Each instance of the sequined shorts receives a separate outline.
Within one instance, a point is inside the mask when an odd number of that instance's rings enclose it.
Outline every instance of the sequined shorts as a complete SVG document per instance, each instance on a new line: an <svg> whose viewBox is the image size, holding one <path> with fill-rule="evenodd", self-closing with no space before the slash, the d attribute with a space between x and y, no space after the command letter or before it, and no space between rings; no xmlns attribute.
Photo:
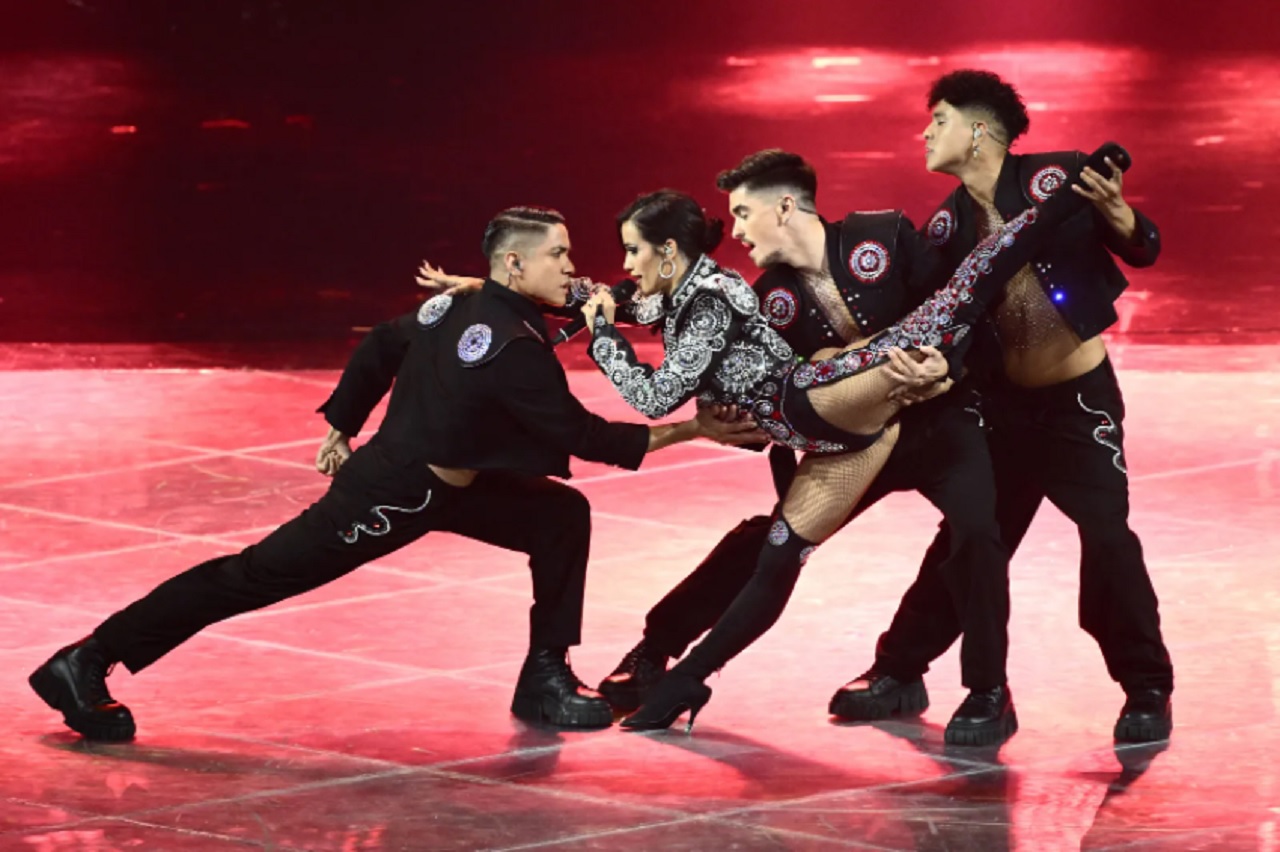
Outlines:
<svg viewBox="0 0 1280 852"><path fill-rule="evenodd" d="M795 367L788 367L786 371L766 381L760 388L760 394L750 405L749 409L754 419L774 442L805 453L832 454L858 452L874 445L883 433L883 429L873 434L861 434L848 432L825 421L814 409L805 390L799 389L791 379L791 374Z"/></svg>

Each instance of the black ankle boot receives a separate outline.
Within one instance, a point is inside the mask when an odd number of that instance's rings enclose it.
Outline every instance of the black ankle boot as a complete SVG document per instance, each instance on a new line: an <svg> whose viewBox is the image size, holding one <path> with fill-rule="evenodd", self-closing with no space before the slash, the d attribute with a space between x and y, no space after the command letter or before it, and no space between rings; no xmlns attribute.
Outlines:
<svg viewBox="0 0 1280 852"><path fill-rule="evenodd" d="M661 680L667 671L668 655L655 650L642 639L632 650L627 653L613 672L600 683L598 690L616 711L627 712L633 711L641 705L650 689Z"/></svg>
<svg viewBox="0 0 1280 852"><path fill-rule="evenodd" d="M112 698L104 681L115 664L99 641L91 636L60 650L29 676L29 684L46 704L62 713L67 726L87 739L106 741L128 741L136 735L136 724L129 709Z"/></svg>
<svg viewBox="0 0 1280 852"><path fill-rule="evenodd" d="M944 732L944 742L953 745L978 746L991 745L1004 740L1016 732L1018 725L1010 691L1006 685L984 690L972 690L953 715Z"/></svg>
<svg viewBox="0 0 1280 852"><path fill-rule="evenodd" d="M929 706L929 698L922 678L903 681L879 672L874 666L858 678L844 685L833 696L829 704L829 713L844 721L875 721L897 716L915 716L924 712Z"/></svg>
<svg viewBox="0 0 1280 852"><path fill-rule="evenodd" d="M1171 697L1169 692L1158 689L1147 689L1128 693L1126 702L1122 709L1114 730L1114 740L1121 742L1143 743L1167 739L1171 736L1172 722Z"/></svg>
<svg viewBox="0 0 1280 852"><path fill-rule="evenodd" d="M573 728L602 728L612 725L613 715L610 706L600 694L588 688L578 679L569 666L566 648L550 649L531 649L525 660L516 687L510 712L522 720Z"/></svg>
<svg viewBox="0 0 1280 852"><path fill-rule="evenodd" d="M689 717L685 732L691 732L697 714L710 698L713 691L695 677L672 671L665 676L649 693L643 705L620 723L623 728L633 731L649 731L669 728L683 712L688 711Z"/></svg>

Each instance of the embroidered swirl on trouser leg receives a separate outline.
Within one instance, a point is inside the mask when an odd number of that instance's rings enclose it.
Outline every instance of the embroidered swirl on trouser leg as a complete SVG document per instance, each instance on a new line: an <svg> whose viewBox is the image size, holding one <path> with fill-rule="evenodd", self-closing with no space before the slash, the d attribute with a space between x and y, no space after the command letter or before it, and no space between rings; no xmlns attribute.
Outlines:
<svg viewBox="0 0 1280 852"><path fill-rule="evenodd" d="M1118 423L1109 413L1102 409L1096 410L1090 408L1085 404L1082 394L1077 394L1077 401L1082 410L1093 415L1099 416L1103 419L1100 424L1092 430L1092 437L1095 442L1104 447L1114 451L1112 462L1115 467L1127 476L1127 469L1124 464L1122 447L1112 439L1118 432Z"/></svg>
<svg viewBox="0 0 1280 852"><path fill-rule="evenodd" d="M421 505L415 508L399 507L391 505L376 505L370 509L370 514L379 519L371 525L358 521L354 522L350 530L338 533L339 537L347 544L354 544L358 539L361 531L370 536L380 537L385 535L391 531L391 523L385 513L390 511L408 514L413 514L423 511L430 502L433 492L429 489L424 500Z"/></svg>

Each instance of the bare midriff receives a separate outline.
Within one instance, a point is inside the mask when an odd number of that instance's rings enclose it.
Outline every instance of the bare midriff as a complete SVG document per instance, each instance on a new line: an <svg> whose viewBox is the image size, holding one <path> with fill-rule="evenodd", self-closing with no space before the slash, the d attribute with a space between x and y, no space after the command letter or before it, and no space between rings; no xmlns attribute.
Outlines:
<svg viewBox="0 0 1280 852"><path fill-rule="evenodd" d="M1052 304L1030 266L1024 266L1006 283L1003 301L996 307L994 314L1002 345L1004 370L1009 381L1018 386L1032 388L1054 385L1073 379L1097 367L1106 357L1105 345L1100 335L1082 341ZM978 200L977 205L983 214L981 230L984 237L1005 223L993 205Z"/></svg>

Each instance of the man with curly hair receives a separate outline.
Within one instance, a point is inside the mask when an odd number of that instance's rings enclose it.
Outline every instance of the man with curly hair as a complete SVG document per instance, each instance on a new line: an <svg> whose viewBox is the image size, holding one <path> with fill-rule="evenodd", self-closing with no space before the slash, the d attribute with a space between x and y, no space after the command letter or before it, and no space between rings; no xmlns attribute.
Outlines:
<svg viewBox="0 0 1280 852"><path fill-rule="evenodd" d="M1127 698L1113 732L1117 741L1142 742L1167 738L1171 731L1172 664L1161 634L1157 600L1137 537L1130 528L1128 482L1123 449L1123 399L1101 333L1118 319L1113 304L1128 283L1111 255L1136 268L1152 265L1160 252L1157 226L1125 201L1121 171L1115 167L1109 176L1085 169L1082 188L1070 186L1094 204L1060 229L1047 247L1009 282L988 326L997 366L983 393L997 487L997 513L1003 539L1011 554L1017 548L1046 497L1076 524L1081 542L1079 624L1099 643L1110 676L1124 688ZM1072 151L1017 155L1009 149L1029 128L1029 116L1017 90L992 72L962 69L934 80L927 99L931 119L923 134L927 170L955 177L961 183L928 220L924 232L944 262L964 256L983 236L1056 190L1083 155ZM887 631L879 639L874 667L840 692L888 700L900 690L921 690L923 672L961 633L939 566L949 548L944 525ZM968 697L975 718L998 716L1010 702L1007 685Z"/></svg>

